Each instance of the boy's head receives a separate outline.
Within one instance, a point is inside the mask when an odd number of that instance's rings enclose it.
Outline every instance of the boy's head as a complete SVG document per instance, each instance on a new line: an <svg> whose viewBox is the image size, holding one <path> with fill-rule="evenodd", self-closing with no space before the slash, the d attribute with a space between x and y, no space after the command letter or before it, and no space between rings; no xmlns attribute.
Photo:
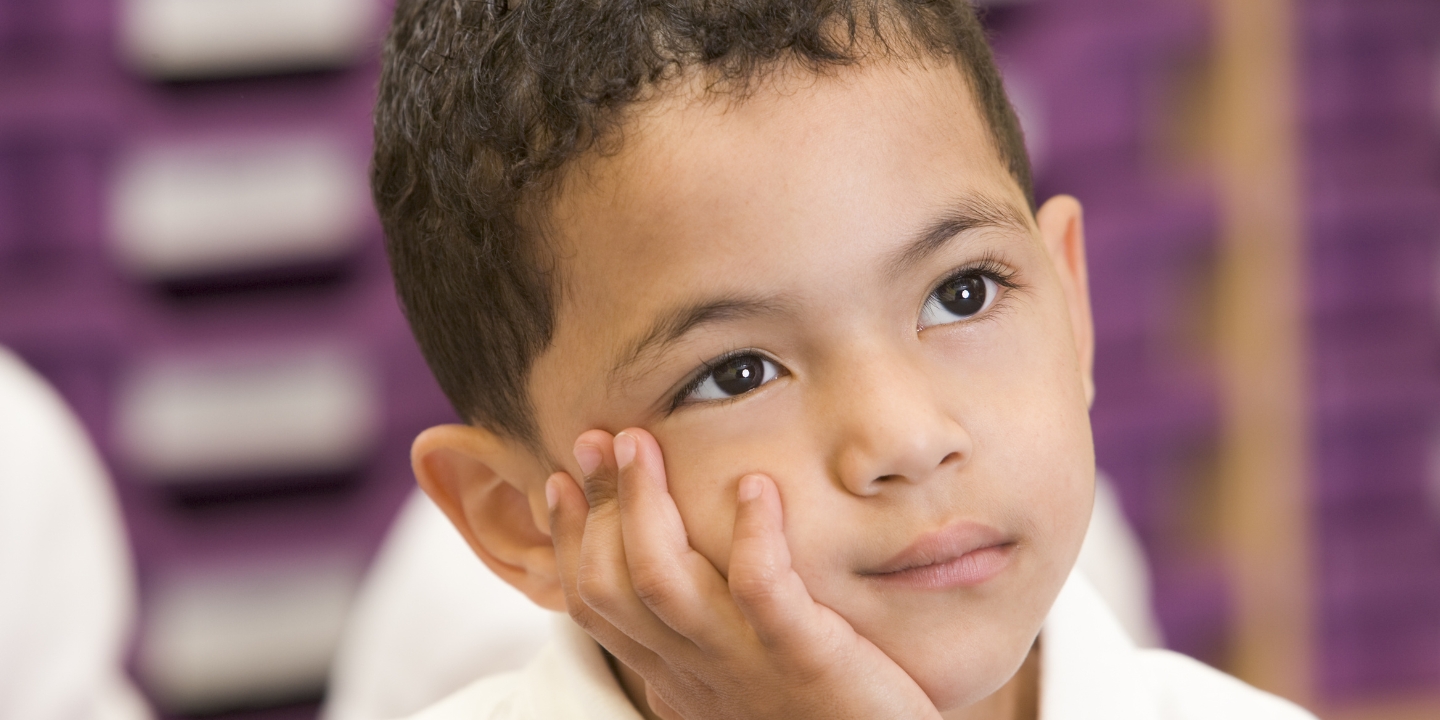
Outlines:
<svg viewBox="0 0 1440 720"><path fill-rule="evenodd" d="M563 609L542 492L546 475L560 468L579 478L569 449L583 431L644 427L656 437L692 546L725 572L737 481L753 471L769 475L780 490L792 560L815 600L834 609L908 671L943 709L983 698L1015 672L1073 561L1089 517L1093 464L1089 422L1091 335L1078 204L1062 197L1035 211L1022 139L973 11L961 0L950 2L580 2L401 1L389 42L377 118L374 183L403 305L433 371L470 426L432 429L415 443L416 474L487 564L542 605ZM932 578L911 565L937 560L924 540L941 536L986 538L993 575L976 582Z"/></svg>

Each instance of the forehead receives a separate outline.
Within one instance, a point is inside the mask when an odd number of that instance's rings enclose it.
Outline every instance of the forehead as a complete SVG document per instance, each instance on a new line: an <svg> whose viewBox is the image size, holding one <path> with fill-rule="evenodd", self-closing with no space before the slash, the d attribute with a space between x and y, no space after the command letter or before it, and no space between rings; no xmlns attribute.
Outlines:
<svg viewBox="0 0 1440 720"><path fill-rule="evenodd" d="M553 344L537 361L532 384L542 429L549 424L543 395L591 396L625 340L652 322L657 313L684 300L744 293L803 294L816 275L849 276L868 266L946 207L977 194L1025 206L1023 194L1007 173L960 70L952 64L881 62L839 68L820 76L802 71L780 71L743 98L708 94L699 80L638 107L625 123L618 151L588 158L570 171L554 200L548 231L558 257L561 295Z"/></svg>
<svg viewBox="0 0 1440 720"><path fill-rule="evenodd" d="M935 61L888 61L829 69L821 76L802 69L779 69L744 96L707 92L705 79L694 79L634 109L621 129L618 152L590 156L576 163L553 202L553 237L570 253L613 254L619 249L609 231L625 229L633 250L694 252L683 243L653 243L655 228L692 231L697 221L713 235L733 228L713 226L716 220L769 222L831 214L836 206L857 208L857 199L880 205L904 199L935 203L946 190L933 184L943 174L998 198L1019 192L1006 172L962 72L954 64ZM791 227L771 225L773 235L789 232Z"/></svg>

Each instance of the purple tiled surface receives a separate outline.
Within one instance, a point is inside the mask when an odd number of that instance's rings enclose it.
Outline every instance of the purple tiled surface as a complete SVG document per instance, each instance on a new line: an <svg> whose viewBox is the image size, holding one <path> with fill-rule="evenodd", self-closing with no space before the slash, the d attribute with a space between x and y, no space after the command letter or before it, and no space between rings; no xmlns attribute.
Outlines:
<svg viewBox="0 0 1440 720"><path fill-rule="evenodd" d="M1169 645L1213 663L1224 662L1229 589L1220 559L1204 542L1203 522L1194 511L1215 451L1218 418L1213 372L1202 344L1204 295L1214 268L1216 223L1214 200L1208 186L1180 167L1167 167L1157 156L1165 87L1181 69L1202 60L1208 43L1208 17L1199 3L1111 0L1036 3L992 13L999 57L1008 76L1037 88L1046 105L1043 164L1037 166L1037 195L1074 194L1085 204L1091 290L1097 333L1096 368L1097 399L1092 413L1099 466L1115 481L1125 508L1153 559L1157 613Z"/></svg>
<svg viewBox="0 0 1440 720"><path fill-rule="evenodd" d="M1309 269L1314 490L1319 579L1320 686L1335 700L1345 700L1434 690L1440 686L1440 438L1440 196L1440 4L1424 0L1315 0L1302 4L1303 82Z"/></svg>
<svg viewBox="0 0 1440 720"><path fill-rule="evenodd" d="M408 465L408 445L419 429L454 417L426 369L395 304L377 222L367 222L361 249L329 282L177 297L128 277L113 260L104 229L106 183L119 157L131 148L154 142L296 131L324 133L348 145L361 162L369 156L369 115L378 63L373 51L348 71L208 83L160 84L133 76L117 61L112 32L117 7L109 0L5 0L0 3L0 343L11 347L51 380L77 411L111 464L140 573L142 604L156 578L173 571L319 549L369 557L413 482ZM359 471L296 490L251 491L232 501L194 500L141 481L115 460L111 420L119 379L127 369L156 356L220 348L300 346L317 338L357 349L379 377L384 414L380 441ZM313 717L314 706L301 705L237 717Z"/></svg>
<svg viewBox="0 0 1440 720"><path fill-rule="evenodd" d="M373 57L346 72L176 85L153 84L129 75L115 59L112 0L5 0L0 3L0 337L55 382L111 457L109 421L117 380L127 367L161 352L243 344L284 346L322 333L361 349L381 373L385 411L383 439L362 471L336 485L301 493L260 494L235 503L187 503L129 476L117 465L117 483L143 580L170 569L323 544L371 552L411 482L405 452L416 430L451 417L396 311L375 223L338 281L312 286L176 299L130 280L113 264L102 229L106 179L119 153L147 141L299 129L329 132L366 155L375 72ZM1440 686L1440 516L1433 484L1440 447L1440 332L1436 292L1440 269L1440 4L1429 0L1312 0L1301 2L1302 80L1314 453L1312 458L1318 579L1321 687L1334 700ZM1066 191L1085 200L1097 335L1097 402L1093 413L1099 465L1111 475L1154 563L1158 612L1170 645L1213 662L1224 662L1230 596L1222 562L1203 544L1197 518L1218 433L1213 371L1197 341L1196 306L1214 262L1216 215L1206 185L1155 158L1160 93L1176 69L1204 57L1209 22L1199 2L1139 0L1039 0L989 15L1003 66L1043 99L1046 154L1037 176L1040 196ZM303 707L273 713L274 717L306 716Z"/></svg>
<svg viewBox="0 0 1440 720"><path fill-rule="evenodd" d="M1313 0L1299 3L1301 128L1305 204L1312 464L1318 608L1318 680L1325 699L1340 701L1440 688L1440 506L1435 478L1440 471L1440 155L1440 5L1426 0ZM993 14L1005 69L1040 89L1047 109L1044 164L1037 175L1041 193L1070 192L1085 201L1097 336L1097 401L1093 412L1099 465L1112 476L1153 560L1159 617L1172 647L1223 664L1229 604L1224 565L1198 541L1192 507L1204 505L1206 463L1212 463L1217 429L1213 370L1203 349L1194 347L1193 289L1213 268L1216 214L1205 187L1157 164L1153 144L1166 73L1203 59L1208 23L1201 3L1080 0L1034 4Z"/></svg>

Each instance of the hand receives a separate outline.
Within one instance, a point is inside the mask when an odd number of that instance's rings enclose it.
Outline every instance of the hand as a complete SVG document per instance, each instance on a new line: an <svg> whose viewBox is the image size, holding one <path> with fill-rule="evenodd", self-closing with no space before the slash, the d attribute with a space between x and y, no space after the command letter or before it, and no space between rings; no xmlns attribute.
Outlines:
<svg viewBox="0 0 1440 720"><path fill-rule="evenodd" d="M779 493L771 478L750 474L740 481L727 581L708 560L689 545L686 529L668 488L660 448L649 432L631 429L613 437L597 429L579 436L575 455L586 475L583 494L569 475L557 472L546 482L551 526L569 615L616 658L645 678L650 709L666 720L719 718L844 719L906 718L936 720L941 716L920 687L893 661L832 610L815 602L791 565Z"/></svg>

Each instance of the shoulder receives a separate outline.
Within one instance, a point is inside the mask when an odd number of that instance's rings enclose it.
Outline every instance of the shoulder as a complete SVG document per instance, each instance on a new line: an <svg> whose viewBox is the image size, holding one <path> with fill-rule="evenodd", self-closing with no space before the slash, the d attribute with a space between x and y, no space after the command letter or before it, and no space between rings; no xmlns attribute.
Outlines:
<svg viewBox="0 0 1440 720"><path fill-rule="evenodd" d="M43 379L6 348L0 346L0 410L0 422L4 423L11 436L29 441L33 439L48 440L57 434L70 435L72 423L62 401ZM21 442L15 442L16 447L22 447Z"/></svg>
<svg viewBox="0 0 1440 720"><path fill-rule="evenodd" d="M1166 650L1138 650L1139 669L1154 689L1162 711L1161 716L1167 720L1206 720L1222 718L1229 720L1316 720L1312 714L1291 702L1258 689L1189 657Z"/></svg>
<svg viewBox="0 0 1440 720"><path fill-rule="evenodd" d="M555 615L555 633L549 643L524 669L483 679L469 685L411 718L421 720L643 720L615 679L599 645L563 615Z"/></svg>
<svg viewBox="0 0 1440 720"><path fill-rule="evenodd" d="M522 672L509 672L485 678L470 684L407 719L414 720L518 720L531 717L521 707L520 699L523 683Z"/></svg>

